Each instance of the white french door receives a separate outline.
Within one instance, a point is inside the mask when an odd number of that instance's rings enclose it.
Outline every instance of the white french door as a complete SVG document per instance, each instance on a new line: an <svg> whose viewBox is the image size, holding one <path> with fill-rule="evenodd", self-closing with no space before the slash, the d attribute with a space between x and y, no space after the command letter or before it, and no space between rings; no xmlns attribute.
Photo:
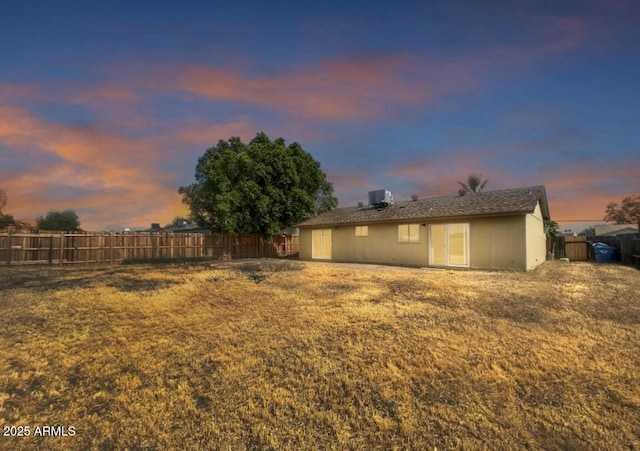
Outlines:
<svg viewBox="0 0 640 451"><path fill-rule="evenodd" d="M457 224L434 224L430 225L430 237L429 241L430 265L439 266L446 266L469 267L469 223L459 223Z"/></svg>

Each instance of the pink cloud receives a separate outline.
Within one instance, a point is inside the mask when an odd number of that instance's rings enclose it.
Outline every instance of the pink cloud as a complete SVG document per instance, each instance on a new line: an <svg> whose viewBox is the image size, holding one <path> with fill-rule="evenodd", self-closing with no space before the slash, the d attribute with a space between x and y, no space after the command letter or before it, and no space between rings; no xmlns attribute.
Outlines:
<svg viewBox="0 0 640 451"><path fill-rule="evenodd" d="M457 181L465 181L468 174L479 173L490 180L486 189L491 190L541 184L545 185L550 205L552 219L561 221L590 220L598 220L603 217L606 206L609 202L618 202L625 196L640 192L640 184L636 175L640 172L640 162L631 158L622 160L600 161L586 161L579 163L563 163L553 164L551 158L544 158L550 162L541 172L529 171L520 171L511 173L491 167L488 162L501 160L495 156L500 154L502 159L512 159L520 153L522 148L529 148L533 143L527 143L520 146L488 147L488 153L481 152L477 149L447 152L446 156L434 157L426 157L402 163L390 169L390 174L399 179L411 184L421 197L428 197L446 195L455 195L459 187ZM473 154L480 156L476 159L469 159Z"/></svg>
<svg viewBox="0 0 640 451"><path fill-rule="evenodd" d="M174 139L180 142L202 147L203 153L206 148L216 145L219 139L227 139L233 136L238 136L244 141L248 141L254 137L258 128L249 118L245 117L236 121L227 123L211 123L207 124L200 121L193 121L185 125L179 125L171 131L171 136L167 139Z"/></svg>
<svg viewBox="0 0 640 451"><path fill-rule="evenodd" d="M30 100L40 98L43 96L43 90L38 86L29 84L9 83L0 83L0 101L5 104L14 104L26 100Z"/></svg>
<svg viewBox="0 0 640 451"><path fill-rule="evenodd" d="M479 88L496 67L507 65L527 65L578 47L584 42L590 20L576 16L563 18L540 19L534 24L532 33L524 42L510 43L488 48L483 51L457 59L421 55L401 54L382 55L366 54L351 55L292 67L285 71L273 74L250 76L244 66L231 69L212 66L191 66L174 68L180 88L195 94L213 99L237 101L283 112L292 115L334 120L372 120L393 117L393 109L411 107L440 107L439 102L446 96Z"/></svg>
<svg viewBox="0 0 640 451"><path fill-rule="evenodd" d="M66 89L69 91L71 102L89 105L94 105L100 102L131 103L137 102L141 100L141 95L133 89L125 85L114 82L110 82L90 83L86 82L81 84L76 83L72 84L65 84Z"/></svg>
<svg viewBox="0 0 640 451"><path fill-rule="evenodd" d="M357 196L362 193L366 194L369 190L373 190L378 188L371 178L359 171L337 170L333 169L326 172L327 180L334 184L334 188L339 188L342 193L346 192L353 196Z"/></svg>
<svg viewBox="0 0 640 451"><path fill-rule="evenodd" d="M210 98L240 101L255 105L288 113L336 120L375 119L388 114L388 107L420 104L433 101L436 97L469 89L476 82L471 74L477 65L475 61L427 64L405 56L357 56L348 58L327 60L315 64L296 67L289 71L276 74L250 77L236 71L209 66L191 66L183 69L178 81L183 89Z"/></svg>

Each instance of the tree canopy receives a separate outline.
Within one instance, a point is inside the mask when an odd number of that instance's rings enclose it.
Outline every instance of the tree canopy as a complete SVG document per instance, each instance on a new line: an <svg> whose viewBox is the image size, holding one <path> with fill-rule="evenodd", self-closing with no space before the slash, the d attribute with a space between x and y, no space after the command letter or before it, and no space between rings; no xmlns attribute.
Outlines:
<svg viewBox="0 0 640 451"><path fill-rule="evenodd" d="M2 190L0 190L0 229L4 228L11 225L15 223L13 216L3 213L2 210L7 204L7 198L6 193Z"/></svg>
<svg viewBox="0 0 640 451"><path fill-rule="evenodd" d="M41 216L36 219L38 229L42 230L65 231L77 231L80 227L80 223L78 215L76 214L74 210L67 210L63 211L50 211L43 217Z"/></svg>
<svg viewBox="0 0 640 451"><path fill-rule="evenodd" d="M559 235L560 231L558 223L555 221L545 219L544 222L545 231L546 235L550 236L551 237L555 237Z"/></svg>
<svg viewBox="0 0 640 451"><path fill-rule="evenodd" d="M206 150L197 162L195 174L196 183L178 188L184 203L189 206L192 218L202 227L208 228L215 232L230 233L257 233L267 236L273 235L285 228L303 220L311 214L323 212L337 206L337 200L333 195L333 186L328 181L318 162L296 142L286 146L283 138L271 141L266 134L260 133L247 144L243 143L238 136L225 140L220 140L216 146Z"/></svg>
<svg viewBox="0 0 640 451"><path fill-rule="evenodd" d="M591 226L584 229L578 233L578 236L585 236L588 238L595 236L595 227Z"/></svg>
<svg viewBox="0 0 640 451"><path fill-rule="evenodd" d="M624 197L620 206L616 203L612 202L607 205L604 220L615 222L619 224L632 223L636 223L640 218L640 195L636 195L632 196Z"/></svg>
<svg viewBox="0 0 640 451"><path fill-rule="evenodd" d="M457 183L463 187L459 190L459 194L463 195L469 192L474 193L478 193L482 191L488 182L488 179L482 180L482 175L474 174L469 174L466 184L462 182Z"/></svg>

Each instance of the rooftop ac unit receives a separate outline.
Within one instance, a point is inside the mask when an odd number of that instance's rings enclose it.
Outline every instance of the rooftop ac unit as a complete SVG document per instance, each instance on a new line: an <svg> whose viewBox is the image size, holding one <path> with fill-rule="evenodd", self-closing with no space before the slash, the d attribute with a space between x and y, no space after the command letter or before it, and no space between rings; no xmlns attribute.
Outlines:
<svg viewBox="0 0 640 451"><path fill-rule="evenodd" d="M369 191L369 204L375 206L386 206L394 204L393 196L390 191L382 189L382 190Z"/></svg>

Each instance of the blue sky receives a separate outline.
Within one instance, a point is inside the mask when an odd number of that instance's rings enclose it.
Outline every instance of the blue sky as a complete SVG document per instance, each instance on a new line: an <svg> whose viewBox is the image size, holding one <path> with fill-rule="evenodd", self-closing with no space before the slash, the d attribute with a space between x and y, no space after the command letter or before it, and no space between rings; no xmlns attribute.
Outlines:
<svg viewBox="0 0 640 451"><path fill-rule="evenodd" d="M174 216L188 214L176 189L192 182L197 157L219 140L238 135L248 142L257 132L298 142L321 163L343 207L366 201L370 189L387 188L399 199L457 194L458 182L474 171L490 179L487 190L545 184L553 217L564 228L578 229L601 220L607 203L640 192L640 4L634 0L524 1L269 2L86 2L4 1L0 24L0 184L10 200L3 212L29 222L51 210L75 208L86 230L115 229L170 222Z"/></svg>

